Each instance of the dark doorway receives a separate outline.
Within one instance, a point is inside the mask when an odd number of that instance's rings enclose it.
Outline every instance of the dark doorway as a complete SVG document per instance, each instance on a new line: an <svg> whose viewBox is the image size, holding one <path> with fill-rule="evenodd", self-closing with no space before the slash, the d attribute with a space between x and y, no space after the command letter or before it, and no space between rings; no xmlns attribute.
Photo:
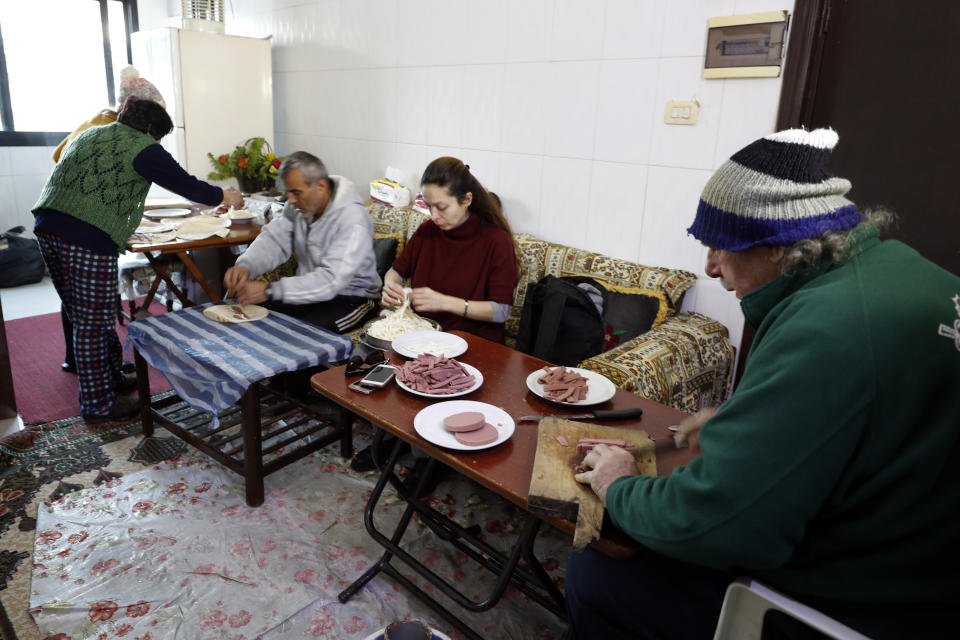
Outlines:
<svg viewBox="0 0 960 640"><path fill-rule="evenodd" d="M947 270L960 275L960 207L954 189L960 188L960 86L960 55L950 49L955 43L960 25L960 3L955 0L928 0L920 4L898 0L797 0L791 25L777 129L804 126L808 128L831 126L840 134L840 141L831 162L836 174L850 179L853 185L850 196L862 209L882 205L898 213L901 223L887 235L901 239Z"/></svg>

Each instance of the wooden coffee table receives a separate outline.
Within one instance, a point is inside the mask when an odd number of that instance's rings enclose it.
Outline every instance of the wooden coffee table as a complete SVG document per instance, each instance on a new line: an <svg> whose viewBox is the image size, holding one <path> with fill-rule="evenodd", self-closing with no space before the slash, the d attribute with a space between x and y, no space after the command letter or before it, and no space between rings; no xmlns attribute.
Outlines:
<svg viewBox="0 0 960 640"><path fill-rule="evenodd" d="M572 535L576 523L567 520L541 517L528 512L527 498L537 445L538 422L517 423L512 438L490 449L459 452L438 447L422 438L414 429L414 418L419 411L439 400L412 395L394 384L366 396L347 387L356 378L345 378L343 366L313 375L312 388L355 415L363 417L390 434L425 451L431 458L430 464L443 463L527 511L527 520L516 543L506 554L492 548L423 502L409 495L393 471L402 447L398 441L378 480L365 511L365 526L372 537L386 549L381 559L339 596L344 603L380 571L389 574L470 638L480 638L460 619L398 572L389 562L394 556L435 585L443 593L468 610L483 611L494 606L510 583L562 618L565 614L563 598L533 555L533 543L542 520ZM484 379L483 385L471 394L457 398L488 403L502 408L515 419L525 415L569 415L583 410L547 402L527 390L524 382L529 373L546 365L543 361L470 334L453 331L468 342L468 351L456 359L480 369ZM483 601L470 600L404 550L401 545L402 536L414 512L440 536L499 576L491 593ZM612 399L591 409L623 409L641 407L644 413L641 419L602 423L613 426L643 430L656 440L673 437L668 427L681 421L685 413L618 389ZM408 505L395 530L387 535L377 530L373 520L376 504L389 481ZM639 544L609 525L593 548L617 557L627 557L639 549ZM694 457L687 448L658 453L658 475L665 475ZM393 364L400 364L404 359L393 353ZM522 556L525 567L518 565Z"/></svg>

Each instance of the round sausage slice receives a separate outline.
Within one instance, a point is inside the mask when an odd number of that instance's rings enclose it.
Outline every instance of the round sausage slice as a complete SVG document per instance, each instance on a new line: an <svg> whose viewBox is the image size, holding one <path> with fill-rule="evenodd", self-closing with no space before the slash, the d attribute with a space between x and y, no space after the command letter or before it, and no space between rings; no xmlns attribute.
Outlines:
<svg viewBox="0 0 960 640"><path fill-rule="evenodd" d="M454 433L456 440L462 444L468 446L482 446L496 441L499 436L497 429L488 423L484 423L480 429L464 432L458 432Z"/></svg>
<svg viewBox="0 0 960 640"><path fill-rule="evenodd" d="M480 412L470 411L450 415L443 419L444 427L448 430L454 432L466 432L481 429L485 423L485 415Z"/></svg>

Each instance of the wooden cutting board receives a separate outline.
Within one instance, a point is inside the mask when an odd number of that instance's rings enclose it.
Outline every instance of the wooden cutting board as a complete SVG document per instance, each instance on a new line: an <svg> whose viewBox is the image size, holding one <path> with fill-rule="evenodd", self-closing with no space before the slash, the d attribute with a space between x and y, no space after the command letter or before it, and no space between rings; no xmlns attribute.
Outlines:
<svg viewBox="0 0 960 640"><path fill-rule="evenodd" d="M640 475L657 476L653 442L644 431L606 426L549 417L539 423L536 454L528 497L528 507L531 512L552 517L558 517L577 522L574 538L574 548L579 551L593 541L599 539L604 510L602 503L590 487L574 481L574 468L578 457L575 444L582 438L619 438L635 445L638 452L637 465ZM558 436L566 440L569 446L562 446Z"/></svg>

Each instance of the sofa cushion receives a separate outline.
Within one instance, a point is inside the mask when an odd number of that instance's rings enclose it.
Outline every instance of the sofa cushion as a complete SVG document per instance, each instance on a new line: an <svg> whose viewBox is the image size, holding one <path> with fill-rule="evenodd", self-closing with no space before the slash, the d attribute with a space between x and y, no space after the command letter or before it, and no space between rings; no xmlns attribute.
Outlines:
<svg viewBox="0 0 960 640"><path fill-rule="evenodd" d="M619 346L580 363L579 366L604 375L619 388L690 413L708 406L718 406L725 400L730 385L734 350L729 342L727 329L720 323L696 312L682 312L667 318L660 326Z"/></svg>
<svg viewBox="0 0 960 640"><path fill-rule="evenodd" d="M513 304L506 320L506 343L514 347L519 328L519 322L528 284L537 282L545 275L550 274L558 277L573 276L585 276L593 278L606 286L657 292L663 296L665 307L659 321L674 314L679 309L683 295L697 280L695 274L682 270L645 266L593 252L557 244L552 244L528 234L515 234L515 242L520 255L518 281Z"/></svg>
<svg viewBox="0 0 960 640"><path fill-rule="evenodd" d="M409 207L391 207L382 203L371 201L365 205L374 222L374 238L395 238L397 242L395 255L400 255L404 249L406 241L411 237L418 226L429 217Z"/></svg>
<svg viewBox="0 0 960 640"><path fill-rule="evenodd" d="M547 251L546 260L546 272L558 276L588 276L610 285L663 291L672 313L679 308L683 294L698 280L693 273L680 270L657 267L650 267L581 249L552 244Z"/></svg>
<svg viewBox="0 0 960 640"><path fill-rule="evenodd" d="M609 284L602 284L608 290L604 297L604 308L603 313L604 329L603 350L608 351L661 324L667 316L669 307L663 291L633 287L621 287Z"/></svg>

